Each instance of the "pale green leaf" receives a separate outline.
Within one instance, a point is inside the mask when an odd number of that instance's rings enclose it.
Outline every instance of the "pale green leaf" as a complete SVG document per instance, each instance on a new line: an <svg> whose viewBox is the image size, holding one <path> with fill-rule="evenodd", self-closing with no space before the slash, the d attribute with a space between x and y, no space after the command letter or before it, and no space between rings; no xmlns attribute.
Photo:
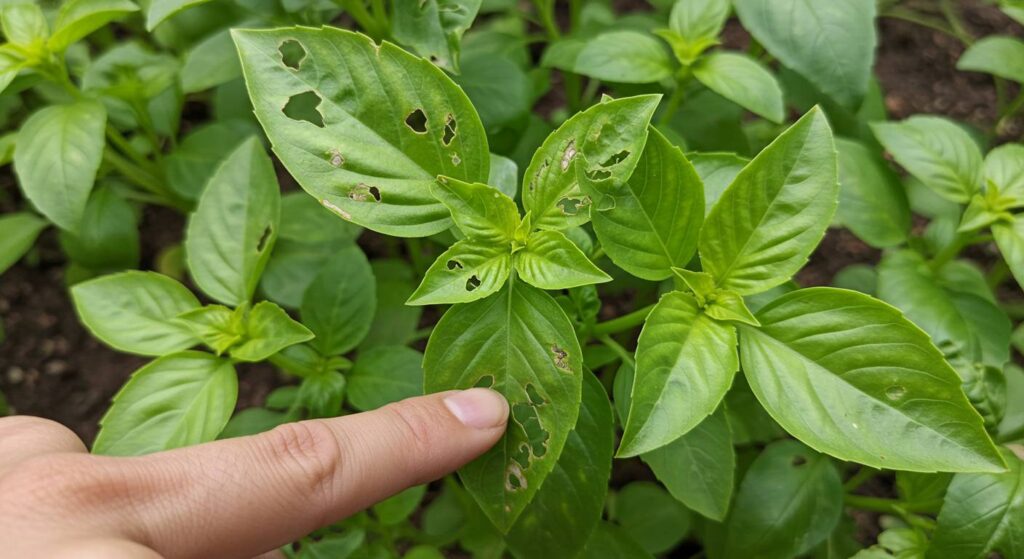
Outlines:
<svg viewBox="0 0 1024 559"><path fill-rule="evenodd" d="M235 323L233 310L221 305L208 305L203 307L184 312L176 317L175 322L183 325L197 337L203 343L212 349L217 355L221 355L242 338L244 331Z"/></svg>
<svg viewBox="0 0 1024 559"><path fill-rule="evenodd" d="M515 161L507 157L492 153L490 155L490 172L487 184L491 185L510 198L515 199L519 191L518 167Z"/></svg>
<svg viewBox="0 0 1024 559"><path fill-rule="evenodd" d="M518 210L514 201L495 188L481 183L470 184L456 179L441 177L431 188L433 195L448 208L457 227L468 239L484 243L507 244L511 242L520 221Z"/></svg>
<svg viewBox="0 0 1024 559"><path fill-rule="evenodd" d="M48 226L47 222L34 214L27 212L18 212L0 216L0 275L13 265L26 253L31 249L40 233Z"/></svg>
<svg viewBox="0 0 1024 559"><path fill-rule="evenodd" d="M362 250L356 246L351 246L337 253L328 260L305 292L300 310L302 321L317 337L310 343L322 354L328 356L344 354L357 346L369 330L376 304L376 286L372 269Z"/></svg>
<svg viewBox="0 0 1024 559"><path fill-rule="evenodd" d="M992 232L1001 253L1018 284L1024 286L1024 218L1018 215L1014 219L1012 223L998 223L992 226Z"/></svg>
<svg viewBox="0 0 1024 559"><path fill-rule="evenodd" d="M572 71L589 77L606 81L624 83L647 83L658 82L670 77L673 70L672 62L668 52L660 41L651 35L631 30L607 31L587 41L578 52L572 66Z"/></svg>
<svg viewBox="0 0 1024 559"><path fill-rule="evenodd" d="M347 392L348 401L356 410L367 411L423 393L423 373L422 366L423 354L413 349L402 346L378 346L365 351L361 350L354 366L348 376L349 385Z"/></svg>
<svg viewBox="0 0 1024 559"><path fill-rule="evenodd" d="M54 24L54 31L48 41L48 48L54 51L61 52L71 45L112 21L125 15L139 10L138 6L128 0L70 0L61 6Z"/></svg>
<svg viewBox="0 0 1024 559"><path fill-rule="evenodd" d="M524 249L516 253L513 258L515 268L522 279L533 286L548 290L565 289L609 281L613 279L591 262L578 247L563 234L557 231L537 231L529 236Z"/></svg>
<svg viewBox="0 0 1024 559"><path fill-rule="evenodd" d="M1024 41L1013 37L1005 36L987 36L970 45L957 62L957 69L969 71L983 72L1024 84Z"/></svg>
<svg viewBox="0 0 1024 559"><path fill-rule="evenodd" d="M184 63L181 69L181 84L183 93L192 93L202 91L231 81L241 75L241 68L238 59L238 55L233 46L230 30L224 29L208 37L194 46L185 56Z"/></svg>
<svg viewBox="0 0 1024 559"><path fill-rule="evenodd" d="M481 6L481 0L395 0L392 10L391 33L398 42L437 65L455 72L459 72L459 58L462 35L472 24Z"/></svg>
<svg viewBox="0 0 1024 559"><path fill-rule="evenodd" d="M836 140L839 156L839 167L840 189L837 216L839 221L861 239L877 248L886 248L900 245L906 241L911 226L911 215L906 193L899 179L874 152L858 142L841 138Z"/></svg>
<svg viewBox="0 0 1024 559"><path fill-rule="evenodd" d="M959 376L945 361L926 334L891 307L860 293L829 288L812 288L789 293L758 311L761 328L741 327L740 350L744 373L759 401L786 430L811 447L841 459L874 467L915 471L1001 471L1004 467L977 414L963 393Z"/></svg>
<svg viewBox="0 0 1024 559"><path fill-rule="evenodd" d="M709 213L722 194L749 161L742 157L729 153L690 153L688 157L701 179L704 186L705 216Z"/></svg>
<svg viewBox="0 0 1024 559"><path fill-rule="evenodd" d="M768 69L755 60L743 54L720 51L703 57L692 67L693 74L700 82L713 91L748 110L773 122L780 123L784 118L784 107L782 90L780 84Z"/></svg>
<svg viewBox="0 0 1024 559"><path fill-rule="evenodd" d="M1017 208L1024 207L1024 144L1005 144L990 151L984 159L984 179L998 188L1000 196L1006 197L1012 200L1012 206Z"/></svg>
<svg viewBox="0 0 1024 559"><path fill-rule="evenodd" d="M3 33L9 43L22 47L36 55L42 54L46 40L51 33L45 15L39 5L34 2L10 2L0 7L0 17Z"/></svg>
<svg viewBox="0 0 1024 559"><path fill-rule="evenodd" d="M679 39L670 42L677 57L681 63L688 65L694 62L705 49L718 43L718 37L731 10L730 0L675 0L669 16L669 27Z"/></svg>
<svg viewBox="0 0 1024 559"><path fill-rule="evenodd" d="M206 353L187 351L162 357L137 370L114 398L114 403L100 421L101 427L92 449L97 454L120 456L140 455L207 442L214 440L227 423L234 409L238 390L237 376L230 361Z"/></svg>
<svg viewBox="0 0 1024 559"><path fill-rule="evenodd" d="M243 361L256 362L263 361L287 347L313 339L314 335L309 329L289 317L282 308L269 301L263 301L258 303L245 313L244 324L244 334L241 343L230 349L231 358Z"/></svg>
<svg viewBox="0 0 1024 559"><path fill-rule="evenodd" d="M406 303L412 305L420 305L469 302L484 298L498 291L508 278L512 268L511 248L478 243L471 241L459 241L438 257L432 266L427 270L420 285Z"/></svg>
<svg viewBox="0 0 1024 559"><path fill-rule="evenodd" d="M211 0L152 0L149 5L146 14L146 27L147 31L151 31L163 22L172 16L188 8L209 2Z"/></svg>
<svg viewBox="0 0 1024 559"><path fill-rule="evenodd" d="M71 294L80 320L99 339L118 350L130 353L158 356L189 348L199 342L190 330L172 319L185 312L199 308L201 304L188 289L173 279L153 272L129 271L105 276L77 284L71 288Z"/></svg>

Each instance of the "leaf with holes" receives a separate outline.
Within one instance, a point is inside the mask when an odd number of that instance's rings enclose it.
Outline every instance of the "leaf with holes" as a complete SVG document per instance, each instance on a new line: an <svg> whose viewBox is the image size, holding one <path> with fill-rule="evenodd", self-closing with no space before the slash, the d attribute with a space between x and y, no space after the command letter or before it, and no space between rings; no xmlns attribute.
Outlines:
<svg viewBox="0 0 1024 559"><path fill-rule="evenodd" d="M740 326L740 352L744 373L760 403L787 431L811 447L841 459L881 468L928 472L940 471L999 472L1006 467L982 426L982 420L963 394L960 377L946 362L926 334L903 317L898 310L861 293L830 288L813 288L790 292L758 311L759 328Z"/></svg>
<svg viewBox="0 0 1024 559"><path fill-rule="evenodd" d="M582 353L571 323L557 303L547 294L520 281L512 281L495 296L479 301L452 307L436 326L428 343L424 360L425 388L428 393L477 386L489 386L503 394L511 406L512 414L506 434L492 449L459 471L463 482L487 516L501 530L507 532L530 502L559 459L569 433L576 423L581 401Z"/></svg>
<svg viewBox="0 0 1024 559"><path fill-rule="evenodd" d="M123 456L141 455L215 440L228 421L237 399L238 382L235 371L230 361L207 353L188 351L162 357L137 370L114 398L114 403L100 421L101 427L92 450L96 454Z"/></svg>
<svg viewBox="0 0 1024 559"><path fill-rule="evenodd" d="M376 46L367 36L328 27L319 29L287 28L272 30L237 30L232 33L242 61L243 71L256 114L282 163L308 193L344 219L388 235L411 237L427 236L447 229L451 223L447 209L433 198L429 189L439 175L470 182L486 182L490 159L485 132L475 111L465 94L439 68L388 43Z"/></svg>
<svg viewBox="0 0 1024 559"><path fill-rule="evenodd" d="M628 272L643 279L658 281L668 278L673 267L684 267L693 256L704 214L703 185L694 168L678 148L672 145L660 132L652 128L641 156L623 194L616 197L614 209L591 212L593 227L602 247L614 263Z"/></svg>
<svg viewBox="0 0 1024 559"><path fill-rule="evenodd" d="M822 237L831 220L837 204L838 186L836 153L830 128L823 112L816 107L806 114L760 153L738 174L707 217L700 234L699 251L704 271L712 275L718 286L745 296L762 292L785 282L801 268Z"/></svg>
<svg viewBox="0 0 1024 559"><path fill-rule="evenodd" d="M455 72L459 72L459 59L462 35L472 24L481 6L481 0L396 0L392 10L391 33L398 42L437 65Z"/></svg>
<svg viewBox="0 0 1024 559"><path fill-rule="evenodd" d="M243 143L227 157L210 180L189 220L185 243L189 271L198 286L209 296L228 305L237 306L250 301L271 252L278 233L280 206L280 194L272 162L257 139L251 138Z"/></svg>
<svg viewBox="0 0 1024 559"><path fill-rule="evenodd" d="M647 139L648 124L661 98L656 95L645 95L614 100L607 100L573 116L552 133L534 154L523 178L522 197L525 210L531 213L534 227L546 230L563 230L586 223L589 218L595 190L604 194L618 194L620 188L624 188L639 160ZM591 188L581 187L581 180L586 182Z"/></svg>
<svg viewBox="0 0 1024 559"><path fill-rule="evenodd" d="M420 285L410 297L406 304L415 305L466 303L487 297L502 288L508 278L512 268L512 257L510 248L471 241L458 241L441 255L427 271Z"/></svg>

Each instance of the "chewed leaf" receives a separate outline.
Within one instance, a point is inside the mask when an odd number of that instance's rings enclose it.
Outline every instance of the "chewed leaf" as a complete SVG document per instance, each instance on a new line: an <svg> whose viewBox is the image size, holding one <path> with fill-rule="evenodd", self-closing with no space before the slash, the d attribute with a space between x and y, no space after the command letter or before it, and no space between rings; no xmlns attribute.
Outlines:
<svg viewBox="0 0 1024 559"><path fill-rule="evenodd" d="M431 195L430 188L439 174L468 182L486 182L490 159L486 136L477 113L462 90L437 67L387 42L377 46L366 36L338 29L293 27L271 30L235 30L233 34L256 114L284 165L307 192L342 218L386 234L411 237L431 235L451 226L448 210Z"/></svg>
<svg viewBox="0 0 1024 559"><path fill-rule="evenodd" d="M467 240L458 242L441 255L427 271L421 284L408 300L407 304L416 305L464 303L484 298L498 291L508 278L511 270L511 253L510 248L485 244Z"/></svg>
<svg viewBox="0 0 1024 559"><path fill-rule="evenodd" d="M548 294L520 282L512 282L497 295L484 300L452 307L439 322L432 334L424 357L425 389L429 392L488 385L502 393L509 402L512 414L504 438L484 455L460 470L463 483L492 522L502 531L507 531L531 500L559 459L568 436L576 422L581 403L582 375L582 353L571 323L557 303Z"/></svg>
<svg viewBox="0 0 1024 559"><path fill-rule="evenodd" d="M534 156L524 175L522 195L525 209L532 212L535 227L548 230L563 230L588 221L594 194L606 195L615 193L624 186L636 166L647 140L647 127L660 99L659 95L642 95L600 103L572 117L548 137Z"/></svg>

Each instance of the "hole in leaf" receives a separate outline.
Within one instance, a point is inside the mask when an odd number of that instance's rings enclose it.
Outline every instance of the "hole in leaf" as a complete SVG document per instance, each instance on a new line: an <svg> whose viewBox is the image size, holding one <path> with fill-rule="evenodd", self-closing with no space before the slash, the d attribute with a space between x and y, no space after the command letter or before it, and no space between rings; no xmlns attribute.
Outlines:
<svg viewBox="0 0 1024 559"><path fill-rule="evenodd" d="M512 492L522 490L527 487L527 481L519 464L513 462L508 465L506 472L506 490Z"/></svg>
<svg viewBox="0 0 1024 559"><path fill-rule="evenodd" d="M549 166L549 161L545 160L540 167L536 173L531 179L528 188L530 192L534 191L540 178L540 176L544 174Z"/></svg>
<svg viewBox="0 0 1024 559"><path fill-rule="evenodd" d="M906 388L900 385L894 385L889 387L885 390L885 394L888 399L893 401L897 401L903 398L906 394Z"/></svg>
<svg viewBox="0 0 1024 559"><path fill-rule="evenodd" d="M456 120L452 114L447 115L447 116L442 139L443 145L450 145L452 141L456 136L457 124Z"/></svg>
<svg viewBox="0 0 1024 559"><path fill-rule="evenodd" d="M345 161L344 157L337 148L335 148L328 152L327 155L329 163L334 167L340 167L344 165Z"/></svg>
<svg viewBox="0 0 1024 559"><path fill-rule="evenodd" d="M285 41L280 45L279 50L283 64L289 68L295 70L299 70L301 65L307 54L305 49L298 41L289 39Z"/></svg>
<svg viewBox="0 0 1024 559"><path fill-rule="evenodd" d="M480 378L474 385L474 387L479 388L490 388L494 383L494 377L491 375L485 375Z"/></svg>
<svg viewBox="0 0 1024 559"><path fill-rule="evenodd" d="M457 166L461 163L461 159L458 155L458 154L453 153L451 157L451 160L453 165Z"/></svg>
<svg viewBox="0 0 1024 559"><path fill-rule="evenodd" d="M514 419L524 431L526 437L530 455L538 458L543 457L546 453L549 434L542 426L539 415L535 406L531 404L520 404L512 405L512 413Z"/></svg>
<svg viewBox="0 0 1024 559"><path fill-rule="evenodd" d="M557 368L568 371L570 370L569 361L569 354L563 349L557 345L552 345L551 350L554 357L554 363Z"/></svg>
<svg viewBox="0 0 1024 559"><path fill-rule="evenodd" d="M571 139L563 152L563 155L561 161L561 168L563 172L567 171L571 163L575 157L577 152L574 139Z"/></svg>
<svg viewBox="0 0 1024 559"><path fill-rule="evenodd" d="M570 216L574 216L578 214L581 208L588 206L590 202L588 197L578 198L565 197L558 201L556 205L564 215Z"/></svg>
<svg viewBox="0 0 1024 559"><path fill-rule="evenodd" d="M354 201L364 202L372 200L375 202L381 202L381 194L379 188L375 186L370 186L360 182L349 191L348 197Z"/></svg>
<svg viewBox="0 0 1024 559"><path fill-rule="evenodd" d="M323 117L319 111L318 107L322 101L320 96L312 90L290 97L288 101L282 110L285 115L294 120L308 122L323 129L324 125Z"/></svg>
<svg viewBox="0 0 1024 559"><path fill-rule="evenodd" d="M264 251L273 231L272 226L268 225L264 230L258 242L257 247L257 252L262 252Z"/></svg>
<svg viewBox="0 0 1024 559"><path fill-rule="evenodd" d="M538 406L543 405L547 403L540 395L537 391L533 384L526 384L526 391L532 405Z"/></svg>
<svg viewBox="0 0 1024 559"><path fill-rule="evenodd" d="M478 288L481 284L481 280L475 275L473 275L467 280L466 285L466 290L471 292Z"/></svg>
<svg viewBox="0 0 1024 559"><path fill-rule="evenodd" d="M803 456L798 454L793 457L791 462L792 466L797 467L803 466L807 463L807 459Z"/></svg>
<svg viewBox="0 0 1024 559"><path fill-rule="evenodd" d="M424 134L427 132L427 118L422 109L416 109L409 114L405 120L406 125L415 133Z"/></svg>
<svg viewBox="0 0 1024 559"><path fill-rule="evenodd" d="M605 162L601 163L601 167L610 167L622 162L624 160L630 155L630 151L626 150L623 150L609 157Z"/></svg>
<svg viewBox="0 0 1024 559"><path fill-rule="evenodd" d="M457 260L453 259L446 262L446 266L448 270L458 270L463 269L463 264Z"/></svg>
<svg viewBox="0 0 1024 559"><path fill-rule="evenodd" d="M604 180L610 177L611 173L609 171L601 169L596 170L590 170L586 172L587 177L594 181L599 181Z"/></svg>

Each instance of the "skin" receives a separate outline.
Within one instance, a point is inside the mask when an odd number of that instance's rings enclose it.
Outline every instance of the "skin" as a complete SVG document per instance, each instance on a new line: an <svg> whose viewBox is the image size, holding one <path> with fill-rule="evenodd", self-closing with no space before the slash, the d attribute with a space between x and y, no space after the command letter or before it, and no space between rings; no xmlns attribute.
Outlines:
<svg viewBox="0 0 1024 559"><path fill-rule="evenodd" d="M485 452L503 435L509 406L497 392L477 388L411 398L374 411L331 419L286 424L267 433L130 458L93 456L70 430L50 420L24 416L0 418L0 543L0 558L42 557L82 559L224 558L280 557L274 550L319 528L336 522L406 488L440 478Z"/></svg>

